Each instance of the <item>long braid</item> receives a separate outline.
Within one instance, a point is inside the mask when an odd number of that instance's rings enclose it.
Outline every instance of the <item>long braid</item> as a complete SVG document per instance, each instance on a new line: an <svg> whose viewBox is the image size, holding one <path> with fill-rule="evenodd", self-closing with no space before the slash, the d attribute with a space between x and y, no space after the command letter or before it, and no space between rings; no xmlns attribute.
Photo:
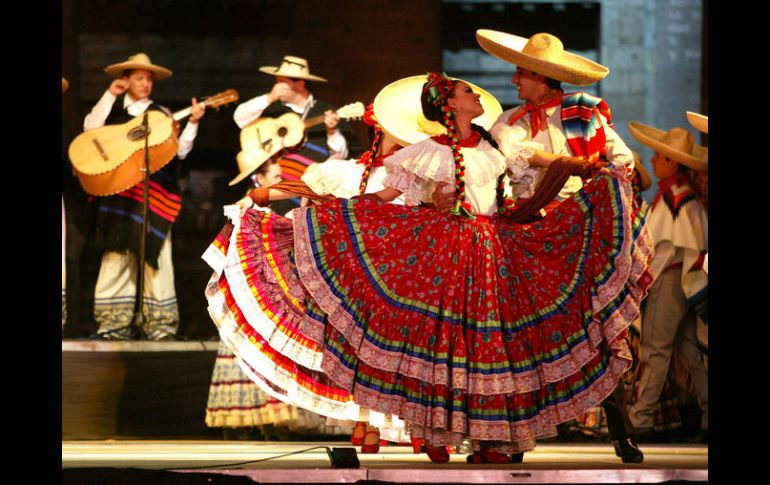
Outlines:
<svg viewBox="0 0 770 485"><path fill-rule="evenodd" d="M465 191L465 173L464 158L460 150L459 138L457 134L455 122L451 109L447 103L448 98L453 94L457 81L450 79L443 73L429 73L427 81L422 91L428 93L428 100L442 113L439 122L447 128L451 148L455 164L455 203L450 212L454 214L470 218L474 217L470 210L464 205Z"/></svg>
<svg viewBox="0 0 770 485"><path fill-rule="evenodd" d="M503 214L508 210L505 206L505 202L506 198L505 193L505 175L506 175L505 171L498 177L496 189L496 202L498 213Z"/></svg>
<svg viewBox="0 0 770 485"><path fill-rule="evenodd" d="M465 195L465 173L464 158L459 146L459 138L457 134L454 120L452 118L452 113L448 105L445 104L443 108L444 113L444 120L447 127L454 159L455 163L455 203L451 212L457 215L461 213Z"/></svg>
<svg viewBox="0 0 770 485"><path fill-rule="evenodd" d="M371 169L382 140L382 129L373 113L373 105L371 102L367 107L363 120L365 123L373 128L374 132L374 136L372 144L369 150L363 154L357 163L365 165L361 178L359 192L360 196L365 194Z"/></svg>
<svg viewBox="0 0 770 485"><path fill-rule="evenodd" d="M380 130L376 130L374 140L370 149L361 158L358 163L364 164L364 169L362 173L359 191L360 196L361 195L365 194L372 166L375 159L375 155L381 143L382 135Z"/></svg>
<svg viewBox="0 0 770 485"><path fill-rule="evenodd" d="M498 210L498 212L503 213L507 210L505 207L505 171L498 177L496 189L496 203ZM499 146L490 133L483 127L472 123L472 128L480 134L482 138L488 142L492 147L499 150Z"/></svg>

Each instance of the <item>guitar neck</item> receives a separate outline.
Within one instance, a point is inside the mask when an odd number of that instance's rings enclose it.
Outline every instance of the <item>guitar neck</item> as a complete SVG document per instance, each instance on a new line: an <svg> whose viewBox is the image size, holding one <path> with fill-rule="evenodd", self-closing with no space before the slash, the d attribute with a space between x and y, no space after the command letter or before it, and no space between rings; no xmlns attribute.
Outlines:
<svg viewBox="0 0 770 485"><path fill-rule="evenodd" d="M235 90L229 90L225 92L203 100L199 103L207 107L209 106L213 106L217 107L232 102L237 101L238 95ZM175 121L179 121L190 115L192 110L193 106L189 106L189 107L173 113L172 117Z"/></svg>
<svg viewBox="0 0 770 485"><path fill-rule="evenodd" d="M175 121L179 121L185 118L191 114L192 106L190 106L184 109L173 113L172 116L174 120Z"/></svg>
<svg viewBox="0 0 770 485"><path fill-rule="evenodd" d="M335 112L341 119L348 120L358 117L364 116L365 108L361 102L357 102L349 104L337 109ZM325 115L323 114L308 119L304 121L305 130L324 122Z"/></svg>
<svg viewBox="0 0 770 485"><path fill-rule="evenodd" d="M304 124L306 130L307 129L324 122L324 116L323 114L304 120Z"/></svg>

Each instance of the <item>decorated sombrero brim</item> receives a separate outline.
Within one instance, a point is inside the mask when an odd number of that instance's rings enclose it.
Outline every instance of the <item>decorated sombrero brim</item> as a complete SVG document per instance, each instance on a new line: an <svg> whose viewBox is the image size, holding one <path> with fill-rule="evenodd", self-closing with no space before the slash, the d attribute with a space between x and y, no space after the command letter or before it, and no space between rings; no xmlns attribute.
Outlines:
<svg viewBox="0 0 770 485"><path fill-rule="evenodd" d="M110 76L116 78L121 77L126 70L141 69L148 70L154 74L154 80L162 80L170 77L174 74L171 70L161 66L153 64L148 55L144 53L138 53L128 58L128 60L123 62L107 66L104 71Z"/></svg>
<svg viewBox="0 0 770 485"><path fill-rule="evenodd" d="M494 56L520 67L530 70L547 77L578 86L586 86L594 83L609 75L609 68L581 56L565 51L562 43L557 37L547 33L539 33L527 38L503 32L486 29L479 29L476 33L477 42L485 51Z"/></svg>
<svg viewBox="0 0 770 485"><path fill-rule="evenodd" d="M423 86L427 81L427 75L415 75L398 80L384 87L374 99L373 108L376 117L383 130L398 141L403 147L422 141L431 136L447 134L446 128L438 122L427 120L423 114L421 100ZM472 121L489 130L502 112L502 107L495 97L485 90L467 81L461 80L470 86L473 91L480 95L480 101L485 113Z"/></svg>
<svg viewBox="0 0 770 485"><path fill-rule="evenodd" d="M699 131L708 134L708 117L698 113L687 111L686 113L688 121L691 125Z"/></svg>
<svg viewBox="0 0 770 485"><path fill-rule="evenodd" d="M700 171L708 169L708 149L694 143L694 138L691 132L684 128L675 127L667 132L651 126L636 122L629 122L629 129L632 135L643 144L673 160L695 170Z"/></svg>

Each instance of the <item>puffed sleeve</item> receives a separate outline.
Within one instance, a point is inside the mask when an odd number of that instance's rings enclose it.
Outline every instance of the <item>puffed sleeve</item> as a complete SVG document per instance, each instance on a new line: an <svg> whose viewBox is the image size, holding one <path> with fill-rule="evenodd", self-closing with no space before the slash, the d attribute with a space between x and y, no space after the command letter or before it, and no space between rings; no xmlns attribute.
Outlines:
<svg viewBox="0 0 770 485"><path fill-rule="evenodd" d="M510 117L511 112L504 112L493 126L490 132L497 143L501 152L505 157L509 177L514 183L527 184L531 182L538 171L536 167L530 167L528 160L538 151L544 151L544 147L541 143L535 142L530 138L527 127L522 121L509 125L507 121Z"/></svg>
<svg viewBox="0 0 770 485"><path fill-rule="evenodd" d="M422 142L403 148L386 159L384 163L387 174L382 182L384 186L391 187L402 192L406 205L418 205L422 202L430 202L432 194L438 182L453 183L453 157L450 149L428 139Z"/></svg>

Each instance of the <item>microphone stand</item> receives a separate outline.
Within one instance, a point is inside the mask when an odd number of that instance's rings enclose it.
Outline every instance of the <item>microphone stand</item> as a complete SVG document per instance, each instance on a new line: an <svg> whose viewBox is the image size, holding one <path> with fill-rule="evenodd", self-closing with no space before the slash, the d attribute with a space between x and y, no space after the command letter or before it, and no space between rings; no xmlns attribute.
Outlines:
<svg viewBox="0 0 770 485"><path fill-rule="evenodd" d="M149 138L148 111L144 112L143 122L145 145L145 165L143 169L144 173L143 202L143 206L142 227L140 235L140 244L137 262L137 276L134 315L132 320L129 325L128 333L131 340L139 340L146 339L146 335L144 329L146 318L143 305L145 262L146 257L145 253L146 237L149 231L149 177L150 173L149 152Z"/></svg>

